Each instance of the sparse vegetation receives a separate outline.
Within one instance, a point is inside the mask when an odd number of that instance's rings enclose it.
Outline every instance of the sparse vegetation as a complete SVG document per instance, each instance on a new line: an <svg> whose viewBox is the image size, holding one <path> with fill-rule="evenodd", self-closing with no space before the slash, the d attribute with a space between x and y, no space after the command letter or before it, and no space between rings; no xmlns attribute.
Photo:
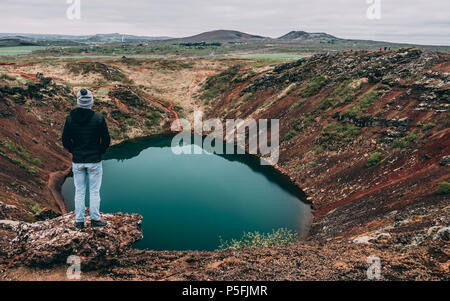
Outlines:
<svg viewBox="0 0 450 301"><path fill-rule="evenodd" d="M77 74L82 74L97 73L102 75L106 80L113 81L127 82L129 81L125 75L120 70L115 67L111 66L98 62L75 62L71 63L68 63L66 67L67 67L70 73Z"/></svg>
<svg viewBox="0 0 450 301"><path fill-rule="evenodd" d="M353 105L344 112L343 116L348 118L360 120L364 120L368 121L372 119L372 116L369 114L364 114L369 106L374 103L377 99L378 95L378 91L373 91L368 92L361 97L356 104Z"/></svg>
<svg viewBox="0 0 450 301"><path fill-rule="evenodd" d="M230 88L233 83L241 82L247 79L255 73L251 69L241 70L243 66L235 65L222 72L218 74L209 77L204 84L202 93L201 98L208 101L217 98Z"/></svg>
<svg viewBox="0 0 450 301"><path fill-rule="evenodd" d="M382 156L380 152L374 152L376 153L371 154L368 159L366 165L368 167L369 167L373 166L377 164L381 161Z"/></svg>
<svg viewBox="0 0 450 301"><path fill-rule="evenodd" d="M321 154L323 152L323 148L320 146L316 146L314 149L314 154L318 155L316 154Z"/></svg>
<svg viewBox="0 0 450 301"><path fill-rule="evenodd" d="M119 140L121 137L121 133L120 129L116 128L118 127L114 127L109 130L110 135L113 140Z"/></svg>
<svg viewBox="0 0 450 301"><path fill-rule="evenodd" d="M39 157L31 157L30 154L21 147L15 144L13 141L9 140L2 140L1 142L0 140L0 145L6 147L10 152L15 153L21 157L22 159L39 167L43 167L43 163ZM31 173L37 173L37 169L32 166L30 166L21 160L6 154L6 151L2 150L4 151L0 152L12 162L17 165L23 168L24 168Z"/></svg>
<svg viewBox="0 0 450 301"><path fill-rule="evenodd" d="M412 132L409 132L405 137L396 139L393 141L392 146L394 148L406 148L416 142L418 136L416 133Z"/></svg>
<svg viewBox="0 0 450 301"><path fill-rule="evenodd" d="M433 122L430 122L426 123L417 123L417 127L421 128L423 132L424 131L427 131L435 127L436 126Z"/></svg>
<svg viewBox="0 0 450 301"><path fill-rule="evenodd" d="M297 135L299 133L295 130L291 130L285 135L283 140L286 141L288 141Z"/></svg>
<svg viewBox="0 0 450 301"><path fill-rule="evenodd" d="M438 183L438 187L437 194L441 195L445 195L450 193L450 183L445 181L446 182L442 182Z"/></svg>
<svg viewBox="0 0 450 301"><path fill-rule="evenodd" d="M225 241L219 238L219 249L231 249L236 250L246 248L255 248L272 247L288 245L293 243L298 240L298 235L294 231L284 228L279 228L281 229L274 230L270 233L261 233L257 231L244 233L240 239L233 239L229 241Z"/></svg>
<svg viewBox="0 0 450 301"><path fill-rule="evenodd" d="M358 127L352 124L348 123L343 123L335 122L327 125L322 130L318 139L318 143L323 146L327 148L331 148L336 145L352 142L355 136L357 136L361 133Z"/></svg>
<svg viewBox="0 0 450 301"><path fill-rule="evenodd" d="M151 127L155 125L159 125L161 117L161 113L158 111L151 111L153 112L148 112L147 111L146 116L148 119L146 122L147 127Z"/></svg>
<svg viewBox="0 0 450 301"><path fill-rule="evenodd" d="M328 77L323 75L319 74L310 79L306 85L302 88L301 89L299 94L303 97L307 98L316 94L329 82Z"/></svg>

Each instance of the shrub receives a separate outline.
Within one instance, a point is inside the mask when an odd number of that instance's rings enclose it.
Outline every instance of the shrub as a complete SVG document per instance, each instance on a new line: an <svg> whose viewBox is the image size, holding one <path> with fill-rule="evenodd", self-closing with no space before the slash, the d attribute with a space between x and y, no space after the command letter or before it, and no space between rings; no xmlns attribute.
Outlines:
<svg viewBox="0 0 450 301"><path fill-rule="evenodd" d="M406 148L408 144L404 139L395 139L392 144L392 147L395 148Z"/></svg>
<svg viewBox="0 0 450 301"><path fill-rule="evenodd" d="M316 154L316 155L321 153L323 152L323 148L320 146L316 146L314 149L314 154Z"/></svg>
<svg viewBox="0 0 450 301"><path fill-rule="evenodd" d="M36 203L30 206L30 211L34 214L36 214L40 212L41 210L41 208L39 204Z"/></svg>
<svg viewBox="0 0 450 301"><path fill-rule="evenodd" d="M31 162L37 166L39 167L43 167L43 164L40 158L36 157L32 159Z"/></svg>
<svg viewBox="0 0 450 301"><path fill-rule="evenodd" d="M438 189L437 194L441 195L445 195L450 193L450 183L445 181L443 182L438 183Z"/></svg>
<svg viewBox="0 0 450 301"><path fill-rule="evenodd" d="M358 127L352 124L346 123L341 123L335 122L326 125L321 132L318 139L318 143L327 147L330 147L335 144L340 144L352 142L354 137L359 135L360 131Z"/></svg>
<svg viewBox="0 0 450 301"><path fill-rule="evenodd" d="M422 129L423 131L427 131L435 127L435 124L431 122L423 124L422 123L418 123L417 126L418 127Z"/></svg>
<svg viewBox="0 0 450 301"><path fill-rule="evenodd" d="M219 245L218 249L233 249L235 250L245 248L255 248L272 247L288 245L293 243L298 240L298 235L294 231L284 228L279 228L281 229L274 230L270 233L261 233L257 231L244 233L239 240L235 239L228 241L223 241L222 238L219 238Z"/></svg>
<svg viewBox="0 0 450 301"><path fill-rule="evenodd" d="M288 141L297 135L299 133L295 130L291 130L285 135L283 140L286 141Z"/></svg>
<svg viewBox="0 0 450 301"><path fill-rule="evenodd" d="M377 152L371 154L368 159L366 165L368 167L370 167L376 165L381 159L381 153Z"/></svg>
<svg viewBox="0 0 450 301"><path fill-rule="evenodd" d="M416 142L416 140L418 137L418 135L413 132L411 132L407 134L404 139L408 142L412 143Z"/></svg>
<svg viewBox="0 0 450 301"><path fill-rule="evenodd" d="M113 127L115 128L110 129L110 135L113 140L119 140L121 136L121 131L117 127Z"/></svg>

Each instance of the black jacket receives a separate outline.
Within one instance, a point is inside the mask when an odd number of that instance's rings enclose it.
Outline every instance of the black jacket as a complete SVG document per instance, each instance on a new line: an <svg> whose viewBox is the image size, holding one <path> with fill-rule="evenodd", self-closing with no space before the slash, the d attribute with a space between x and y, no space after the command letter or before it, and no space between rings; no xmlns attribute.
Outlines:
<svg viewBox="0 0 450 301"><path fill-rule="evenodd" d="M63 132L62 139L63 146L73 155L72 161L75 163L94 163L102 161L101 155L106 151L110 144L110 138L107 125L104 116L89 109L76 108L67 116Z"/></svg>

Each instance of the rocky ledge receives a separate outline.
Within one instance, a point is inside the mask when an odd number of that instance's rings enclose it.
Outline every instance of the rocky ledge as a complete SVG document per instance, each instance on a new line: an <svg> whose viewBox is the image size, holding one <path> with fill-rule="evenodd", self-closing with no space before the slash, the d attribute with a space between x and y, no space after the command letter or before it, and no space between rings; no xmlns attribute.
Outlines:
<svg viewBox="0 0 450 301"><path fill-rule="evenodd" d="M98 267L112 264L121 255L130 250L132 244L143 238L141 228L142 216L137 214L125 214L119 213L102 215L102 219L108 223L107 227L93 230L90 226L90 218L86 217L86 227L84 231L76 230L74 226L74 213L72 212L54 219L32 223L17 222L7 223L0 223L2 228L16 234L5 247L7 256L12 262L30 265L45 266L56 264L66 263L68 256L75 255L79 256L84 267Z"/></svg>

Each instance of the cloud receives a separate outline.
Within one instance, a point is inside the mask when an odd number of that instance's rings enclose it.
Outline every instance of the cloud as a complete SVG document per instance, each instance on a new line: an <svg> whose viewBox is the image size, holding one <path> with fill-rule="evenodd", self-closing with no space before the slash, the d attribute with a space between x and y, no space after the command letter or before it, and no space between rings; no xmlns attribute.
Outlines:
<svg viewBox="0 0 450 301"><path fill-rule="evenodd" d="M274 37L280 36L291 30L304 30L312 32L325 32L344 38L385 40L389 41L444 45L450 45L450 1L446 0L425 1L415 0L381 0L381 20L369 20L366 15L368 5L365 0L317 0L313 1L301 0L254 0L250 1L234 0L154 0L150 1L140 0L82 0L82 20L71 21L66 18L66 10L69 4L64 0L2 0L2 9L0 13L0 27L3 32L35 33L88 34L118 32L132 34L160 36L165 35L177 37L192 35L208 30L221 29L233 29L255 34Z"/></svg>

